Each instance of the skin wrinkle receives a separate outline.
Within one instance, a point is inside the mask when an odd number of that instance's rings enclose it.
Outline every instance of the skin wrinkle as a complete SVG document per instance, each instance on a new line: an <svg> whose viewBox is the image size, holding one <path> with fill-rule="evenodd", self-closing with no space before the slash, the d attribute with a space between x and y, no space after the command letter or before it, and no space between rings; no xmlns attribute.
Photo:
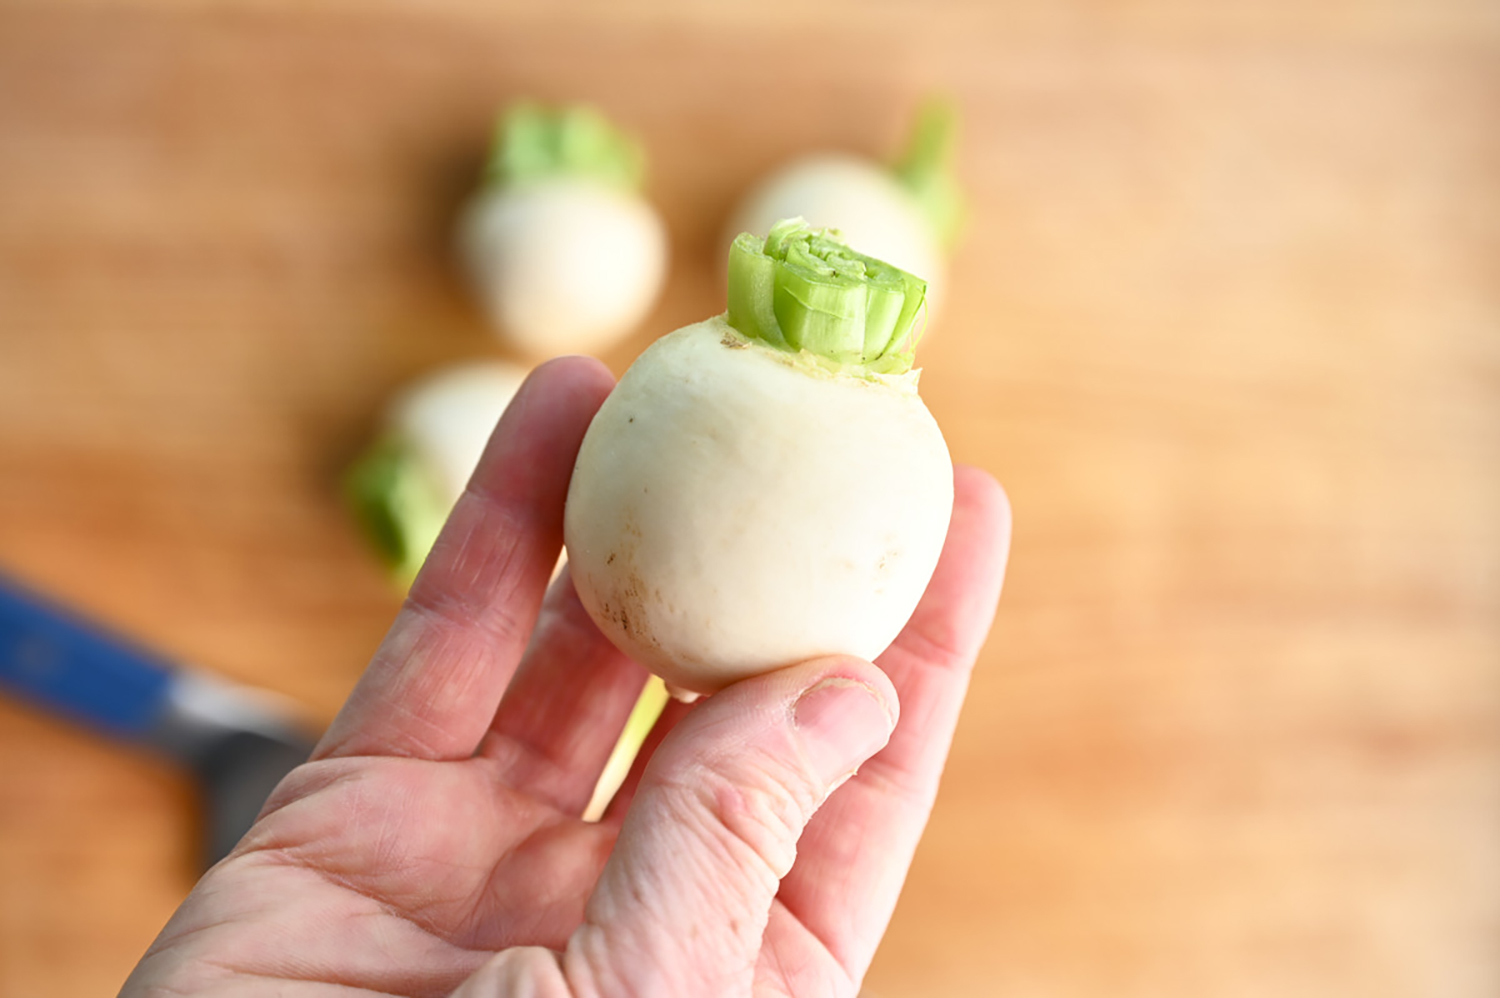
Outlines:
<svg viewBox="0 0 1500 998"><path fill-rule="evenodd" d="M962 674L948 682L949 695L937 696L931 686L922 687L922 693L909 695L903 709L909 718L907 728L898 727L891 740L905 742L922 736L922 732L947 730L955 721L961 702L961 693L968 688L969 671L962 662L946 671ZM934 765L941 766L941 758L935 763L928 757L898 753L882 753L873 758L864 771L871 781L878 781L893 789L904 799L930 805L938 789L931 771ZM900 663L907 671L919 671L923 666L923 661L904 647L897 652ZM961 678L960 697L954 697L951 691L956 678ZM944 741L944 745L951 743L951 733Z"/></svg>
<svg viewBox="0 0 1500 998"><path fill-rule="evenodd" d="M520 581L528 581L534 562L540 562L544 548L561 548L561 531L547 523L536 522L538 518L511 509L489 496L470 487L460 496L448 528L434 546L434 553L441 553L433 571L445 585L414 585L414 590L432 590L444 599L468 609L471 622L482 624L486 614L509 607L498 605Z"/></svg>
<svg viewBox="0 0 1500 998"><path fill-rule="evenodd" d="M169 938L164 935L155 940L146 952L142 959L142 963L157 956L169 946L176 946L183 942L199 937L233 921L232 917L216 921L211 921L204 925L194 926L173 935Z"/></svg>
<svg viewBox="0 0 1500 998"><path fill-rule="evenodd" d="M857 983L864 976L847 965L837 956L837 948L805 922L796 912L787 899L778 894L773 906L772 921L778 910L792 924L804 934L807 940L816 945L826 958L826 963L836 968L844 983L848 985L851 993L857 989ZM779 954L779 946L771 949ZM787 976L787 980L798 979L793 976ZM788 965L784 963L777 964L784 968Z"/></svg>
<svg viewBox="0 0 1500 998"><path fill-rule="evenodd" d="M148 993L147 998L169 998L169 996L184 996L189 993L181 991L174 987L164 984L152 987Z"/></svg>
<svg viewBox="0 0 1500 998"><path fill-rule="evenodd" d="M934 807L939 787L933 786L922 786L914 782L922 778L898 767L878 767L873 765L860 774L870 790L888 798L900 800L904 808L908 808L911 815L920 817L925 821Z"/></svg>
<svg viewBox="0 0 1500 998"><path fill-rule="evenodd" d="M760 962L767 963L778 972L771 979L791 980L799 979L800 975L794 973L785 959L784 947L774 943L763 946L760 955ZM768 917L768 923L772 920Z"/></svg>
<svg viewBox="0 0 1500 998"><path fill-rule="evenodd" d="M329 790L343 782L360 779L361 773L356 761L361 757L344 756L339 758L314 759L296 768L273 790L250 832L241 841L236 851L246 851L246 843L253 843L256 832L264 834L263 823L265 819L302 800Z"/></svg>
<svg viewBox="0 0 1500 998"><path fill-rule="evenodd" d="M490 755L489 746L497 750L510 746L512 759L525 759L546 763L546 773L574 777L567 782L579 782L575 777L590 774L579 772L580 755L598 742L598 730L593 728L580 729L569 736L561 736L543 731L531 732L526 716L516 718L523 727L518 733L498 733L492 730L487 734L487 746L481 746L481 754ZM529 714L538 720L551 716L551 708L584 706L593 699L593 690L582 691L562 689L538 698ZM601 692L638 694L645 681L644 677L628 676L623 680L613 683ZM621 715L611 734L611 748L618 731L623 729L625 717ZM501 710L506 716L519 713L513 703L508 710L503 704ZM593 765L602 767L603 758L589 761ZM611 697L606 702L620 700L624 697Z"/></svg>
<svg viewBox="0 0 1500 998"><path fill-rule="evenodd" d="M775 855L774 843L789 836L801 827L800 810L781 814L775 806L759 807L758 803L773 805L781 795L755 787L748 779L742 786L708 762L694 767L693 771L675 779L665 779L659 789L669 814L685 828L696 829L697 837L704 843L724 847L724 864L734 864L738 851L732 847L737 844L746 848L774 881L779 881L791 864L789 857ZM788 809L800 809L804 804L796 799L787 802ZM760 814L766 814L766 820L757 819Z"/></svg>
<svg viewBox="0 0 1500 998"><path fill-rule="evenodd" d="M339 757L305 765L316 773L326 769L334 771L330 779L314 781L314 786L305 789L299 786L290 787L286 792L287 799L279 802L265 817L277 820L260 820L236 847L231 856L248 857L263 853L280 853L290 855L295 845L306 845L305 841L289 842L283 826L300 819L300 810L311 809L315 812L323 806L323 795L332 793L351 794L358 800L357 786L370 777L358 757Z"/></svg>
<svg viewBox="0 0 1500 998"><path fill-rule="evenodd" d="M822 978L837 977L835 984L840 990L816 988L805 993L812 995L844 993L851 994L857 990L858 980L833 956L830 948L778 898L773 904L769 921L796 933L793 937L799 950L806 949L806 956L801 963L794 966L789 960L792 940L784 935L773 936L769 931L765 934L770 941L762 948L762 957L781 971L781 980L805 980L800 972L801 968L816 968ZM777 988L776 994L789 994L783 989Z"/></svg>
<svg viewBox="0 0 1500 998"><path fill-rule="evenodd" d="M538 947L520 947L500 953L454 994L454 998L583 998L594 993L568 987L557 953Z"/></svg>
<svg viewBox="0 0 1500 998"><path fill-rule="evenodd" d="M496 649L518 648L524 645L531 632L531 624L519 619L514 612L488 611L471 616L465 601L448 599L440 595L428 595L426 591L414 589L402 613L425 619L426 625L446 639L451 631L456 637L449 639L465 644L472 643ZM480 630L478 635L466 633L470 628ZM449 681L452 677L445 670L442 678ZM512 597L502 596L497 598L515 601ZM441 684L433 681L434 687Z"/></svg>
<svg viewBox="0 0 1500 998"><path fill-rule="evenodd" d="M364 998L409 998L409 996L387 991L377 990L346 982L321 980L315 977L306 977L290 974L268 974L249 971L226 964L210 956L200 958L201 963L220 969L233 978L247 979L258 984L265 982L281 982L307 984L325 984L334 989L330 994L339 994L351 992Z"/></svg>
<svg viewBox="0 0 1500 998"><path fill-rule="evenodd" d="M610 972L613 947L606 947L606 936L602 927L586 921L572 935L559 960L570 990L580 998L605 994L618 995L622 992L614 974Z"/></svg>
<svg viewBox="0 0 1500 998"><path fill-rule="evenodd" d="M372 971L345 952L336 955L334 959L325 961L298 960L293 955L284 958L278 972L272 975L275 979L292 981L337 982L347 987L364 990L366 986L364 979ZM360 912L342 913L337 917L338 928L347 933L355 926L372 923L371 937L361 941L375 950L391 951L393 947L388 942L396 935L388 912L378 902L373 909ZM394 924L425 936L429 943L435 946L444 945L430 931L404 918ZM418 985L417 990L421 991L419 979L396 985L410 991L410 985Z"/></svg>
<svg viewBox="0 0 1500 998"><path fill-rule="evenodd" d="M730 779L721 778L718 782L700 787L696 795L700 812L709 816L734 840L746 845L778 882L792 867L796 855L795 838L805 822L806 810L801 801L782 795L779 791L753 785L738 785Z"/></svg>
<svg viewBox="0 0 1500 998"><path fill-rule="evenodd" d="M392 908L386 901L362 887L355 879L332 875L287 857L289 863L319 879L329 887L353 893L371 903L374 909L340 916L341 927L347 928L350 920L383 919L405 926L427 938L438 948L456 949L481 957L490 955L490 948L467 947L446 938L432 926L413 916L414 912L404 912ZM285 964L274 973L260 973L225 962L223 968L250 976L277 980L318 982L330 975L350 988L364 988L350 975L360 973L360 967L346 968L341 974L336 965L299 963ZM231 928L232 919L220 924Z"/></svg>
<svg viewBox="0 0 1500 998"><path fill-rule="evenodd" d="M782 876L776 865L778 857L771 857L734 831L721 817L712 805L691 791L685 794L675 793L662 807L659 833L665 838L686 838L698 847L685 846L679 850L686 863L698 868L697 876L677 878L694 885L694 893L704 896L704 910L725 911L725 898L710 895L725 894L729 902L738 897L772 895ZM635 907L648 906L659 892L655 884L642 884L637 875L627 880L633 890L631 900ZM649 867L642 875L650 876ZM728 882L731 874L736 882Z"/></svg>
<svg viewBox="0 0 1500 998"><path fill-rule="evenodd" d="M486 735L478 753L479 757L491 760L527 784L546 786L562 782L571 772L566 762L552 757L533 742L491 732ZM548 801L556 806L557 801Z"/></svg>
<svg viewBox="0 0 1500 998"><path fill-rule="evenodd" d="M540 827L509 851L508 859L525 866L532 850L545 849L549 844L545 836L556 833L579 835L578 829L567 827L566 819L560 819L554 823ZM603 867L613 846L614 837L597 834L592 826L582 836L586 843L592 843L593 848L577 861L592 882ZM487 901L494 910L502 910L502 903L515 885L498 883L498 877L491 877L482 886L481 896L476 898L468 916L470 924L476 924ZM585 899L568 897L558 892L563 883L573 883L576 875L570 871L564 877L548 878L551 893L538 896L544 907L575 901L572 922L582 923ZM526 921L516 916L507 920L511 930L522 937L537 939L546 938L539 914Z"/></svg>
<svg viewBox="0 0 1500 998"><path fill-rule="evenodd" d="M390 733L379 739L394 749L385 753L419 758L460 759L472 754L472 746L453 745L453 732L436 718L446 716L493 683L500 649L517 637L497 635L493 644L476 635L465 633L435 607L413 601L403 608L393 632L401 636L378 652L372 668L387 673L381 685L387 691L377 702L370 699L375 694L365 692L377 684L360 684L351 698L351 711L374 718ZM320 755L346 753L350 742L371 741L368 731L361 736L351 733L339 739Z"/></svg>
<svg viewBox="0 0 1500 998"><path fill-rule="evenodd" d="M882 664L896 664L888 662L893 656L899 658L903 667L942 673L967 670L973 652L956 646L949 635L932 634L920 621L914 621L899 635L895 644L880 657Z"/></svg>
<svg viewBox="0 0 1500 998"><path fill-rule="evenodd" d="M808 861L815 863L817 868L826 868L830 871L843 873L846 880L852 871L845 869L847 863L857 854L867 835L865 829L848 829L835 836L827 836L831 841L827 843L820 843L823 847L818 853L816 858ZM804 839L808 839L808 832L804 831Z"/></svg>
<svg viewBox="0 0 1500 998"><path fill-rule="evenodd" d="M405 732L405 740L415 750L409 754L425 759L462 759L472 753L460 742L453 744L452 731L436 719L474 696L482 687L491 663L489 649L465 646L449 649L441 647L454 642L439 640L435 649L419 651L401 671L402 675L392 684L401 690L402 699L390 705L393 709L385 722ZM453 679L452 687L443 687L422 679L420 670L424 660L444 660Z"/></svg>
<svg viewBox="0 0 1500 998"><path fill-rule="evenodd" d="M427 662L446 657L419 650L427 628L406 623L410 638L403 634L396 648L385 644L377 654L361 683L357 685L344 709L313 754L314 761L326 758L389 755L422 759L461 759L470 753L447 748L449 729L419 711L431 709L439 698L421 695L422 687L443 691L439 676L423 675L420 668ZM405 609L397 620L397 627L412 617ZM349 716L361 719L360 725L350 725ZM472 683L483 670L474 668ZM373 745L382 745L383 752L373 752ZM374 689L384 686L385 695L377 694Z"/></svg>
<svg viewBox="0 0 1500 998"><path fill-rule="evenodd" d="M414 909L404 911L394 907L363 886L360 880L321 864L326 864L327 858L321 854L308 854L307 850L296 846L288 848L268 844L254 849L264 860L307 871L332 886L340 888L382 905L389 914L399 917L425 932L435 934L436 927L431 920L419 916L445 905L468 903L472 917L477 916L477 905L482 898L489 876L466 897L439 897L423 898L407 892L401 895L408 904L415 903ZM485 870L493 877L495 866L475 867L457 863L447 863L451 868L459 870ZM397 861L387 864L394 869L400 869L403 865ZM426 864L430 866L439 860L427 859ZM388 808L383 804L379 809L383 814ZM352 810L357 814L361 808L356 805Z"/></svg>
<svg viewBox="0 0 1500 998"><path fill-rule="evenodd" d="M218 968L232 977L245 977L255 980L271 980L301 982L327 983L323 978L325 974L332 974L335 981L341 981L341 988L358 990L362 994L386 994L387 992L368 989L337 972L334 967L324 963L295 963L278 972L252 970L234 961L215 956L209 951L190 963L183 963L180 959L173 962L173 970L189 969L201 973L204 968ZM184 939L209 934L208 930L233 931L236 918L230 917L199 930L172 937L174 946L180 945ZM384 912L366 911L343 917L358 919L383 917ZM198 993L204 982L192 984L188 993ZM216 982L221 983L223 978L215 978Z"/></svg>
<svg viewBox="0 0 1500 998"><path fill-rule="evenodd" d="M439 630L460 633L477 628L491 645L502 648L521 647L532 630L538 601L530 592L539 574L548 571L560 546L560 528L555 531L557 543L548 544L517 540L538 534L534 524L472 491L465 494L490 507L478 510L461 499L454 516L429 559L435 567L424 571L411 590L403 615L409 610L429 619ZM454 539L452 530L462 528L464 533Z"/></svg>
<svg viewBox="0 0 1500 998"><path fill-rule="evenodd" d="M590 901L587 920L569 940L566 954L580 957L590 966L590 977L601 982L599 992L605 995L640 995L717 994L726 992L677 987L636 989L626 987L623 979L610 971L617 966L656 970L655 979L665 973L648 954L677 951L689 945L722 954L727 948L715 942L716 937L697 934L705 925L697 921L690 922L687 939L681 933L681 927L628 918L623 920L612 912L651 911L659 908L663 891L647 879L650 871L624 871L611 885L625 890L624 899L601 891ZM678 872L689 873L702 869L690 878L698 888L699 897L690 903L679 897L677 904L688 910L714 912L729 910L743 891L721 881L716 886L723 896L702 892L715 890L715 873L723 873L722 859L705 868L704 858L689 850L680 850L686 866ZM755 936L757 941L762 927L756 927ZM598 908L606 908L602 918ZM742 952L740 946L729 951Z"/></svg>
<svg viewBox="0 0 1500 998"><path fill-rule="evenodd" d="M538 509L532 496L524 493L517 493L510 478L503 479L508 489L492 488L485 479L471 478L462 494L471 497L481 510L487 513L486 522L492 524L507 537L521 538L561 536L563 520L561 501L546 504L544 508ZM545 485L550 499L553 493L560 499L565 496L566 486L560 489ZM576 461L576 447L574 459L568 462L570 466Z"/></svg>
<svg viewBox="0 0 1500 998"><path fill-rule="evenodd" d="M411 819L410 812L404 812L385 805L377 810L379 824L376 826L374 850L375 868L402 869L405 859L403 841L405 837L404 833ZM410 793L400 792L400 798L405 799L412 797ZM401 787L398 792L406 789Z"/></svg>
<svg viewBox="0 0 1500 998"><path fill-rule="evenodd" d="M388 900L374 895L360 885L356 879L333 871L312 866L306 859L286 850L261 851L260 857L263 861L281 864L309 874L331 887L352 893L377 906L382 912L400 919L425 932L427 928L408 917L406 913L393 906Z"/></svg>

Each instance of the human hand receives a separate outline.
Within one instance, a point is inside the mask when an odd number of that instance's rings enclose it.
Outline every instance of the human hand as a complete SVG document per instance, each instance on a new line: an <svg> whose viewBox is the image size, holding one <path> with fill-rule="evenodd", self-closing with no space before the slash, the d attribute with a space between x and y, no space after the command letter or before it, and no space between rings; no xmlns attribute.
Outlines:
<svg viewBox="0 0 1500 998"><path fill-rule="evenodd" d="M915 616L879 663L831 657L744 681L692 706L670 704L603 821L579 818L647 674L610 645L584 613L566 573L546 585L561 545L563 503L579 441L613 380L598 363L570 357L540 367L512 403L381 648L312 757L284 780L240 845L200 881L125 983L122 996L210 995L590 996L854 996L887 924L933 801L973 662L994 614L1008 545L1010 513L999 487L981 471L957 468L955 511L940 565Z"/></svg>

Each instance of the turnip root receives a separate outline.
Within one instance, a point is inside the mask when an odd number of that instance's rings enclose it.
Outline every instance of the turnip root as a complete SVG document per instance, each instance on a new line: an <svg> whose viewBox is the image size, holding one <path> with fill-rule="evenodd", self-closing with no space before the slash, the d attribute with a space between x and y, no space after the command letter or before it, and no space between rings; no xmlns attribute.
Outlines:
<svg viewBox="0 0 1500 998"><path fill-rule="evenodd" d="M512 110L499 125L485 185L468 204L460 222L459 243L466 269L498 337L521 354L537 358L599 351L636 326L654 304L666 274L667 241L661 219L640 194L644 158L636 145L587 107L552 112L525 104Z"/></svg>
<svg viewBox="0 0 1500 998"><path fill-rule="evenodd" d="M395 396L387 407L382 432L352 468L346 484L350 502L368 537L402 584L408 583L421 565L478 462L491 432L526 376L526 369L500 361L471 361L445 368L419 379Z"/></svg>
<svg viewBox="0 0 1500 998"><path fill-rule="evenodd" d="M853 250L831 235L797 220L772 225L768 238L740 235L730 251L728 313L667 334L637 359L599 410L582 444L566 503L565 530L570 569L581 600L597 624L621 649L661 677L679 694L709 694L739 679L821 655L844 653L871 659L884 650L910 617L934 570L952 510L952 466L942 434L917 393L918 372L911 370L915 324L923 306L923 281Z"/></svg>
<svg viewBox="0 0 1500 998"><path fill-rule="evenodd" d="M926 297L929 313L936 308L946 278L946 257L961 225L961 197L949 167L957 119L951 106L933 101L922 109L905 155L891 167L855 155L827 152L812 154L789 163L762 181L744 197L732 216L726 240L741 232L764 234L779 219L801 216L814 226L832 228L862 252L922 277L927 283Z"/></svg>

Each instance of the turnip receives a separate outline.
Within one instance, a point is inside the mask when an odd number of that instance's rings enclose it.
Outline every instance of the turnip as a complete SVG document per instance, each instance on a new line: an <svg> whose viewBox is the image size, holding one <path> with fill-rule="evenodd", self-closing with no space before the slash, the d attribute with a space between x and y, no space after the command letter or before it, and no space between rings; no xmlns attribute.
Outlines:
<svg viewBox="0 0 1500 998"><path fill-rule="evenodd" d="M849 154L822 151L790 162L762 181L745 196L731 217L728 237L741 232L764 233L779 219L801 216L813 225L835 229L858 250L926 279L928 311L936 307L945 280L947 252L957 235L962 215L961 196L949 166L956 128L956 112L947 103L929 102L920 112L905 154L891 167Z"/></svg>
<svg viewBox="0 0 1500 998"><path fill-rule="evenodd" d="M670 332L641 354L600 408L582 443L566 502L565 533L570 568L579 596L596 623L621 649L664 679L677 695L709 694L739 679L821 655L844 653L873 659L890 643L911 615L935 568L952 509L952 466L943 436L918 394L918 372L911 369L916 324L924 307L923 281L851 249L834 235L796 220L775 224L765 239L742 233L729 251L728 313Z"/></svg>
<svg viewBox="0 0 1500 998"><path fill-rule="evenodd" d="M459 226L460 251L472 283L498 336L521 354L541 358L567 353L596 352L639 324L658 296L666 272L667 243L662 220L640 194L644 158L638 146L593 110L579 106L555 111L523 104L511 110L499 123L484 185L465 208Z"/></svg>
<svg viewBox="0 0 1500 998"><path fill-rule="evenodd" d="M370 540L403 585L414 577L478 462L490 434L527 374L526 369L501 361L470 361L447 367L421 378L396 395L387 407L382 432L352 468L346 483L349 499Z"/></svg>

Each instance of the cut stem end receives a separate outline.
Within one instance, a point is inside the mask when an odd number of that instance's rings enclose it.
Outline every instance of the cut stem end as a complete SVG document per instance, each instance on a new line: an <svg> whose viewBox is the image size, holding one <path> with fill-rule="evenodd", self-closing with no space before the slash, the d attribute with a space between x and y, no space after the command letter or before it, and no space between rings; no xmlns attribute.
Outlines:
<svg viewBox="0 0 1500 998"><path fill-rule="evenodd" d="M584 177L611 187L632 192L640 190L644 177L645 157L640 145L592 107L581 105L553 109L530 103L520 103L505 112L497 126L486 171L489 183L514 185L563 176Z"/></svg>
<svg viewBox="0 0 1500 998"><path fill-rule="evenodd" d="M854 373L902 374L910 370L919 333L915 326L923 311L927 283L903 270L852 250L834 231L814 229L799 218L777 222L764 240L747 232L734 239L728 262L728 323L744 336L784 350L806 352Z"/></svg>

